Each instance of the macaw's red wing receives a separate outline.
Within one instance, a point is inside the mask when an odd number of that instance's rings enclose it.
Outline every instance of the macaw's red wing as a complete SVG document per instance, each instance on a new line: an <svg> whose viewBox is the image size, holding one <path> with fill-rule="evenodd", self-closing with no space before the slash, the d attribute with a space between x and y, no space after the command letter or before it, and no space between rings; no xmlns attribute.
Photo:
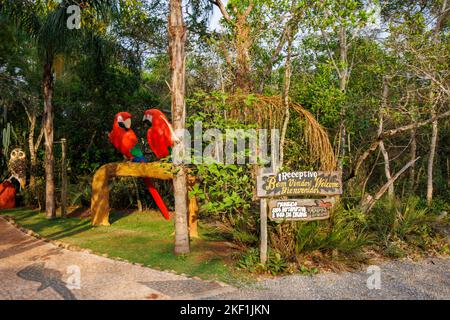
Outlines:
<svg viewBox="0 0 450 320"><path fill-rule="evenodd" d="M14 186L10 181L6 180L0 184L0 209L10 209L15 207L15 200L16 190Z"/></svg>
<svg viewBox="0 0 450 320"><path fill-rule="evenodd" d="M154 126L147 131L147 139L150 147L158 159L159 158L164 158L170 155L169 147L171 147L172 143L170 131L166 126L158 126L152 125Z"/></svg>

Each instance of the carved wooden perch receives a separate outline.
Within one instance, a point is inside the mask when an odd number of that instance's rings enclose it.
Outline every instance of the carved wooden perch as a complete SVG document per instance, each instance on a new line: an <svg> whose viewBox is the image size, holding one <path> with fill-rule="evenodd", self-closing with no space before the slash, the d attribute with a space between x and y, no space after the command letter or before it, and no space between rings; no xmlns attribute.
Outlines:
<svg viewBox="0 0 450 320"><path fill-rule="evenodd" d="M109 219L110 208L109 203L109 181L115 177L127 177L150 178L165 180L169 180L173 179L173 165L170 163L155 162L147 163L118 162L104 165L97 170L93 178L92 187L91 209L92 215L92 224L96 226L110 226ZM188 207L188 215L189 232L191 237L198 237L197 224L198 205L195 197L190 197ZM188 176L188 189L190 190L195 183L195 176Z"/></svg>

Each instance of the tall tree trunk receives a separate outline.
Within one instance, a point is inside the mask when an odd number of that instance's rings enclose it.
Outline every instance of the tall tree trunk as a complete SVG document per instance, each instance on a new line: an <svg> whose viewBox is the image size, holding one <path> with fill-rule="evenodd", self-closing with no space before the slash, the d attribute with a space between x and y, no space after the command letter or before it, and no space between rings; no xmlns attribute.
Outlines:
<svg viewBox="0 0 450 320"><path fill-rule="evenodd" d="M171 85L172 103L171 103L173 127L176 132L181 132L185 127L185 102L184 98L185 92L185 53L186 29L182 14L182 0L170 0L169 7L169 50L171 73ZM176 213L175 228L175 254L186 254L190 252L189 243L189 237L187 215L187 182L185 169L181 163L179 169L174 178L174 186L175 208ZM183 136L180 136L181 142L174 145L174 153L175 157L181 155L184 147Z"/></svg>
<svg viewBox="0 0 450 320"><path fill-rule="evenodd" d="M28 138L29 149L30 155L30 171L29 188L34 195L35 191L36 167L37 161L37 157L35 144L34 139L34 134L36 123L36 117L35 113L31 116L33 117L31 121L30 128L30 130Z"/></svg>
<svg viewBox="0 0 450 320"><path fill-rule="evenodd" d="M250 75L250 56L249 52L251 44L250 33L250 27L247 20L248 13L237 13L236 30L236 69L235 73L236 83L236 88L240 90L245 93L251 92L252 88L252 83Z"/></svg>
<svg viewBox="0 0 450 320"><path fill-rule="evenodd" d="M381 105L379 118L380 117L379 123L378 136L382 135L383 129L383 114L387 108L388 90L388 84L386 79L383 79L382 105ZM380 149L384 159L384 164L385 174L388 182L391 178L390 162L388 153L384 145L384 141L382 139L379 144ZM391 201L394 197L394 182L388 186L388 196Z"/></svg>
<svg viewBox="0 0 450 320"><path fill-rule="evenodd" d="M416 158L417 150L416 130L414 127L411 131L411 140L410 159L412 160ZM415 193L415 163L411 166L410 170L409 183L409 189L411 193Z"/></svg>
<svg viewBox="0 0 450 320"><path fill-rule="evenodd" d="M427 194L426 196L428 205L429 204L431 204L433 195L433 171L434 159L436 150L438 131L438 121L436 120L432 122L432 133L431 140L430 151L428 159L427 180ZM434 107L432 111L434 117L435 114Z"/></svg>
<svg viewBox="0 0 450 320"><path fill-rule="evenodd" d="M337 70L339 78L339 87L342 93L346 92L348 72L347 59L348 52L346 30L344 25L341 25L339 32L339 51L340 65L338 70ZM345 121L345 109L343 105L340 112L340 139L341 137L340 145L338 165L339 170L343 170L343 163L345 155L346 134Z"/></svg>
<svg viewBox="0 0 450 320"><path fill-rule="evenodd" d="M35 191L35 185L36 163L36 154L34 144L34 134L36 123L36 118L35 113L31 115L30 124L30 129L28 137L28 144L30 155L30 171L29 188L34 195Z"/></svg>
<svg viewBox="0 0 450 320"><path fill-rule="evenodd" d="M234 45L236 52L235 64L234 68L235 88L245 93L251 92L253 88L250 72L250 49L252 44L252 40L250 36L250 27L248 17L252 11L255 5L253 0L249 0L247 8L241 10L234 4L232 4L232 9L236 14L236 18L233 20L222 0L210 1L218 7L224 18L230 25L232 27L235 34ZM226 48L224 48L227 63L232 62L228 55Z"/></svg>
<svg viewBox="0 0 450 320"><path fill-rule="evenodd" d="M45 212L46 218L51 219L56 217L55 195L54 172L54 162L53 147L54 135L53 118L54 118L52 102L53 88L53 77L50 63L46 63L44 67L43 81L44 99L44 109L43 120L45 144L45 176L46 180L45 201Z"/></svg>
<svg viewBox="0 0 450 320"><path fill-rule="evenodd" d="M24 105L25 112L27 115L29 122L28 146L30 154L30 175L28 187L32 195L36 197L36 182L37 160L37 152L40 146L44 133L44 128L45 127L41 126L38 137L35 142L35 131L37 123L37 104L34 103L34 99L30 100L31 107Z"/></svg>
<svg viewBox="0 0 450 320"><path fill-rule="evenodd" d="M340 89L343 93L344 92L346 91L348 75L348 67L347 63L348 59L348 52L347 39L346 30L344 25L341 25L339 31L339 46L340 62L339 83Z"/></svg>
<svg viewBox="0 0 450 320"><path fill-rule="evenodd" d="M289 101L289 96L291 77L291 63L292 41L291 29L288 25L287 34L288 44L287 51L287 55L285 67L285 75L283 96L284 100L285 113L285 117L282 129L280 143L280 156L279 167L282 167L284 163L284 147L287 129L290 118Z"/></svg>

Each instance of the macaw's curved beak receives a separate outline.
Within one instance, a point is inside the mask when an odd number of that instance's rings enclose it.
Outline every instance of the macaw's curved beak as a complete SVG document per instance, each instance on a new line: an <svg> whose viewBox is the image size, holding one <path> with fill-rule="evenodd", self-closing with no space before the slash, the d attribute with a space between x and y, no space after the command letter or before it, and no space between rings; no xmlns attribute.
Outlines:
<svg viewBox="0 0 450 320"><path fill-rule="evenodd" d="M143 123L149 126L153 125L152 124L152 116L149 114L144 114L143 120L141 121L145 122Z"/></svg>
<svg viewBox="0 0 450 320"><path fill-rule="evenodd" d="M123 122L124 124L126 129L130 129L131 127L131 118L127 119Z"/></svg>
<svg viewBox="0 0 450 320"><path fill-rule="evenodd" d="M118 125L122 128L126 130L130 129L131 127L131 118L129 118L125 120L123 120L120 116L118 120Z"/></svg>

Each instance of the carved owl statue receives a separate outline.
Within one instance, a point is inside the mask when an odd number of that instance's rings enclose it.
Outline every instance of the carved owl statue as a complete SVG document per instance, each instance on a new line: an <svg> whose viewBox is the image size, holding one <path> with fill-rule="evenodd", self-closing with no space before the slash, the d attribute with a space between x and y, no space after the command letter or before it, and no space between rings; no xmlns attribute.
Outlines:
<svg viewBox="0 0 450 320"><path fill-rule="evenodd" d="M10 158L8 164L8 168L10 175L14 177L19 181L22 188L25 186L26 180L26 156L25 152L21 149L19 148L15 148L17 149L12 150L10 156Z"/></svg>

